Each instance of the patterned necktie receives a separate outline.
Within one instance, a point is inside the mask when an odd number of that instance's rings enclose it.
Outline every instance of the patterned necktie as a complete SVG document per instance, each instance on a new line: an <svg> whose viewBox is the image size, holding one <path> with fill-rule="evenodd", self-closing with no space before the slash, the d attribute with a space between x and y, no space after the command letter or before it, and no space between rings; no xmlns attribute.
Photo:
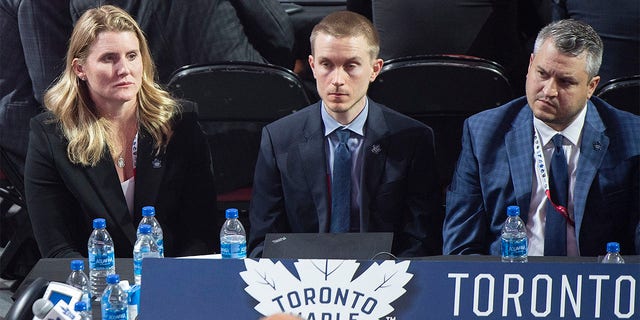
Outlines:
<svg viewBox="0 0 640 320"><path fill-rule="evenodd" d="M340 129L335 131L339 140L334 152L333 169L332 177L331 194L332 203L330 231L332 233L348 232L350 228L351 186L351 154L348 149L347 142L350 135L349 130L345 129Z"/></svg>
<svg viewBox="0 0 640 320"><path fill-rule="evenodd" d="M555 147L550 163L549 174L549 186L552 200L556 205L566 207L568 203L568 170L567 161L562 146L564 137L560 134L556 134L553 138L553 142ZM566 256L566 249L567 245L566 238L566 221L563 215L547 200L546 221L545 229L544 256Z"/></svg>

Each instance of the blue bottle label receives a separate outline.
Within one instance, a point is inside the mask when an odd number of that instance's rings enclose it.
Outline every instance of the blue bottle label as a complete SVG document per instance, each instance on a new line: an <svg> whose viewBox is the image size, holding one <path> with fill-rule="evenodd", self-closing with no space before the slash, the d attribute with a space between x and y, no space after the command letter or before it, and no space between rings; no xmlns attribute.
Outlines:
<svg viewBox="0 0 640 320"><path fill-rule="evenodd" d="M221 245L221 254L222 258L242 259L246 258L246 242L239 243L235 242L235 243L228 243L223 242Z"/></svg>
<svg viewBox="0 0 640 320"><path fill-rule="evenodd" d="M528 255L527 254L528 240L525 236L525 238L521 238L509 239L502 238L501 243L501 251L503 257L520 257Z"/></svg>
<svg viewBox="0 0 640 320"><path fill-rule="evenodd" d="M107 308L105 309L105 313L103 319L108 320L127 320L128 318L128 311L126 305L125 307L114 309L116 308Z"/></svg>
<svg viewBox="0 0 640 320"><path fill-rule="evenodd" d="M133 259L134 267L134 275L141 275L142 265L142 260L145 258L159 258L160 256L158 252L151 252L149 247L142 247L139 253L134 253L134 261Z"/></svg>
<svg viewBox="0 0 640 320"><path fill-rule="evenodd" d="M158 238L156 241L158 247L159 253L160 255L164 256L164 255L163 238Z"/></svg>
<svg viewBox="0 0 640 320"><path fill-rule="evenodd" d="M91 269L96 270L107 270L113 268L114 264L114 251L111 249L100 252L89 252L89 265Z"/></svg>

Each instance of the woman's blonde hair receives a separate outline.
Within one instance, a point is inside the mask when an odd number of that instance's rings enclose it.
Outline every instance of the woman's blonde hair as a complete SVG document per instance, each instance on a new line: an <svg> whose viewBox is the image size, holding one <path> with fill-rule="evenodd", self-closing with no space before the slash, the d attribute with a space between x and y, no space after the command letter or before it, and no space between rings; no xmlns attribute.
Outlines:
<svg viewBox="0 0 640 320"><path fill-rule="evenodd" d="M137 95L137 109L139 125L145 129L154 139L157 152L167 144L172 131L172 119L179 111L177 102L155 82L155 67L144 34L135 21L127 12L114 6L106 5L87 10L76 23L71 36L66 57L66 66L64 71L51 88L45 93L44 104L56 117L68 142L67 154L71 162L88 166L96 166L109 144L110 125L108 121L100 117L90 97L86 83L77 76L73 69L74 58L84 63L89 53L89 49L101 32L134 32L138 39L143 68L141 87Z"/></svg>

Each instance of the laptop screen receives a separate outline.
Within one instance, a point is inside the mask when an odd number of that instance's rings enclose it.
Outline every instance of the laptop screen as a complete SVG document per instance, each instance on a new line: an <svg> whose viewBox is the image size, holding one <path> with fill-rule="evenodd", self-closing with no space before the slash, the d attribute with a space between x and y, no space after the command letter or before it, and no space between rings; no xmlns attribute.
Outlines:
<svg viewBox="0 0 640 320"><path fill-rule="evenodd" d="M270 233L266 234L262 258L285 259L333 259L382 260L390 258L393 238L393 233L387 232L382 233Z"/></svg>

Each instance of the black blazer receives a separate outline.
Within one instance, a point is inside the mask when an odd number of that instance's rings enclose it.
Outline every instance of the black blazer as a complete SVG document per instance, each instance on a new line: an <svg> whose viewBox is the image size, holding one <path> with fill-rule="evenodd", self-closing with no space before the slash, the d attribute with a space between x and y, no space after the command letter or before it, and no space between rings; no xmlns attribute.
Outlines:
<svg viewBox="0 0 640 320"><path fill-rule="evenodd" d="M363 146L364 160L362 169L360 226L362 232L394 232L393 254L403 256L419 256L440 254L442 241L441 232L443 214L440 205L440 194L435 163L433 131L423 124L369 100L369 112L365 127L365 140ZM250 213L251 224L249 246L252 257L261 255L265 234L275 232L293 232L306 233L328 232L330 221L328 212L330 208L328 189L324 131L321 116L321 103L319 102L268 125L263 129L261 145L256 166Z"/></svg>
<svg viewBox="0 0 640 320"><path fill-rule="evenodd" d="M92 219L100 217L106 219L107 229L113 238L117 257L131 257L136 237L136 229L141 218L141 208L146 205L155 205L156 216L163 229L164 235L165 256L177 256L213 253L219 230L215 222L216 203L209 147L193 113L187 112L177 117L172 137L167 147L156 155L151 136L142 129L139 133L135 185L134 216L129 213L114 164L107 151L95 167L87 167L70 163L66 150L68 144L52 114L47 112L32 119L25 173L26 200L36 240L43 257L87 256L87 241L92 229Z"/></svg>

